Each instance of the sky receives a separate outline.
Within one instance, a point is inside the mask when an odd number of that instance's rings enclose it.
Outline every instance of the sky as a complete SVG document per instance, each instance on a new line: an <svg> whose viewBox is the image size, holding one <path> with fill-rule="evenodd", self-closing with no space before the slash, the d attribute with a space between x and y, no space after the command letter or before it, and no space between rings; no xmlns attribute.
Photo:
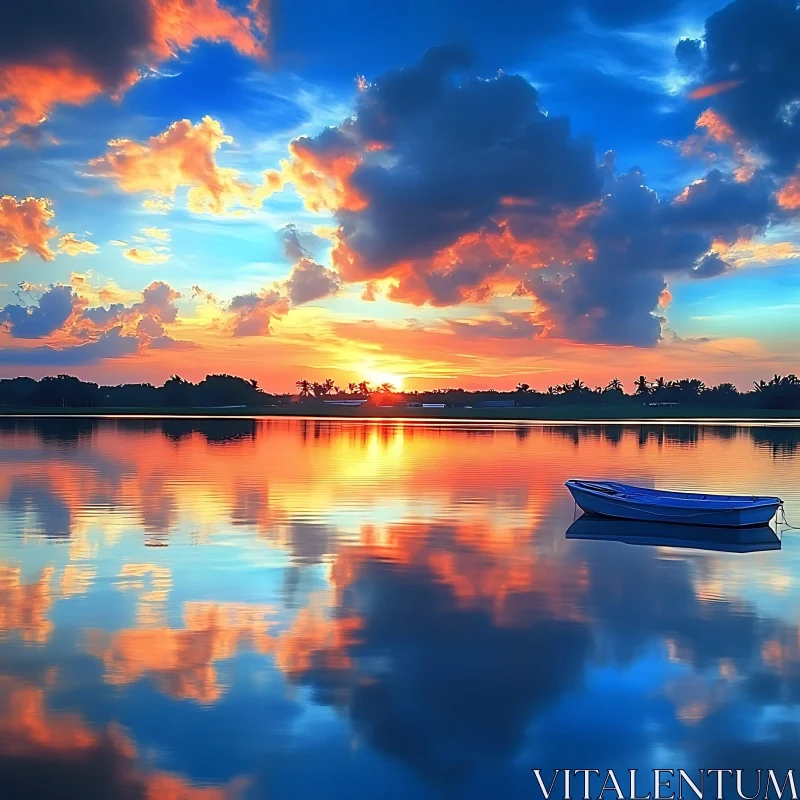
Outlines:
<svg viewBox="0 0 800 800"><path fill-rule="evenodd" d="M174 373L193 381L219 371L255 379L269 391L291 391L298 379L391 383L404 388L512 388L521 380L538 389L578 377L594 387L619 376L629 390L638 374L733 382L743 389L775 372L796 372L800 300L800 10L781 0L700 1L566 0L560 3L470 0L375 2L200 0L47 0L9 7L0 42L0 377L67 373L102 383L162 382Z"/></svg>

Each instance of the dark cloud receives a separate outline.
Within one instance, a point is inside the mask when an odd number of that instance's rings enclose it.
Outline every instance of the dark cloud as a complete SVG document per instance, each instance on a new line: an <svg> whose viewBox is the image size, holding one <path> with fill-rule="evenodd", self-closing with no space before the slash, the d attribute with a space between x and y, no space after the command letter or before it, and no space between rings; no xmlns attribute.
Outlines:
<svg viewBox="0 0 800 800"><path fill-rule="evenodd" d="M332 296L338 292L341 284L337 273L307 258L302 258L293 268L289 278L286 282L286 288L289 298L293 305L298 305Z"/></svg>
<svg viewBox="0 0 800 800"><path fill-rule="evenodd" d="M675 49L675 55L679 63L686 69L690 71L698 70L702 66L703 60L703 44L701 40L685 38L679 41Z"/></svg>
<svg viewBox="0 0 800 800"><path fill-rule="evenodd" d="M4 324L13 338L33 339L49 335L60 328L72 314L78 299L69 286L59 285L51 285L39 298L36 305L8 304L0 312L0 323Z"/></svg>
<svg viewBox="0 0 800 800"><path fill-rule="evenodd" d="M236 337L268 335L271 331L272 320L286 312L286 301L277 290L266 290L259 293L251 293L235 296L227 307L227 311L231 313L233 317L231 332Z"/></svg>
<svg viewBox="0 0 800 800"><path fill-rule="evenodd" d="M554 334L580 341L621 345L653 346L660 340L662 319L657 309L669 277L688 273L694 277L713 277L723 273L730 266L708 253L715 238L731 242L744 235L752 236L765 228L775 207L770 195L771 183L761 180L740 184L716 169L690 186L673 201L663 201L646 185L644 174L637 168L609 180L606 166L605 196L597 214L587 217L586 231L594 246L593 258L576 264L567 277L533 273L521 283L519 292L533 294L544 304L555 325Z"/></svg>
<svg viewBox="0 0 800 800"><path fill-rule="evenodd" d="M302 258L311 258L311 253L300 243L300 233L297 227L292 224L287 224L280 232L285 254L290 260L294 262L298 261Z"/></svg>
<svg viewBox="0 0 800 800"><path fill-rule="evenodd" d="M701 180L695 182L686 188L678 200L665 208L666 223L682 230L693 231L731 243L743 236L747 238L763 231L776 211L772 193L774 186L760 175L750 182L739 182L717 170L712 170Z"/></svg>
<svg viewBox="0 0 800 800"><path fill-rule="evenodd" d="M593 149L589 140L572 138L567 118L544 115L539 106L537 90L520 75L501 75L487 81L471 78L459 83L453 79L453 72L470 66L467 54L460 48L431 48L415 67L390 72L361 94L351 132L363 140L387 147L393 158L387 164L366 164L354 172L352 184L368 205L362 212L340 212L346 241L376 272L402 259L426 257L464 233L477 229L501 209L504 197L535 204L539 215L559 206L576 207L595 198L599 190Z"/></svg>
<svg viewBox="0 0 800 800"><path fill-rule="evenodd" d="M540 326L549 322L549 335L589 342L651 346L660 341L662 319L657 311L670 275L711 275L720 265L711 258L695 269L717 238L729 242L761 233L775 216L774 183L762 173L744 184L716 169L690 186L673 201L659 199L637 167L616 176L613 153L606 153L598 167L590 141L572 136L568 119L542 113L536 89L522 76L501 74L489 80L471 78L471 55L460 46L431 47L416 65L388 72L362 88L353 117L313 138L296 139L292 154L307 168L322 174L339 187L335 214L341 226L332 259L344 281L363 281L390 276L395 279L386 296L397 301L444 306L488 300L503 276L524 274L519 293L535 295L544 306ZM678 49L684 60L701 56L700 46L687 40ZM294 256L304 257L295 230L286 237ZM522 332L524 325L509 326L507 321L495 327L498 335ZM526 331L534 336L536 323L528 321ZM616 10L621 14L629 4L619 3Z"/></svg>
<svg viewBox="0 0 800 800"><path fill-rule="evenodd" d="M443 306L488 300L500 285L521 281L519 293L535 295L543 306L540 322L551 335L588 342L653 346L660 340L668 278L720 274L721 263L707 256L715 239L730 243L762 233L777 216L774 178L759 169L746 182L714 169L673 200L662 199L646 185L644 173L635 167L617 176L612 152L605 155L598 167L591 141L571 135L569 119L543 113L537 91L523 76L500 74L488 80L474 78L471 54L461 46L431 47L415 65L387 72L371 83L363 83L351 118L313 138L301 137L291 145L294 161L282 180L293 181L308 206L333 209L340 226L333 250L333 264L346 282L393 278L385 294L394 301ZM681 62L701 72L708 47L686 39L677 47ZM634 19L634 3L605 4L606 18ZM295 231L286 240L294 256L304 257Z"/></svg>
<svg viewBox="0 0 800 800"><path fill-rule="evenodd" d="M284 285L290 301L294 306L331 296L337 293L342 285L337 273L314 261L311 252L300 243L300 233L296 226L290 224L284 227L281 232L285 252L288 258L295 262L289 277Z"/></svg>
<svg viewBox="0 0 800 800"><path fill-rule="evenodd" d="M796 3L785 0L736 0L706 19L703 51L705 56L702 83L707 86L731 87L710 97L708 102L720 112L747 144L756 145L769 157L771 166L781 175L793 171L800 160L800 119L797 115L800 90L800 13ZM680 55L690 47L679 42Z"/></svg>
<svg viewBox="0 0 800 800"><path fill-rule="evenodd" d="M430 781L455 786L465 783L476 764L510 758L519 748L532 715L550 704L579 681L591 648L590 630L583 622L557 619L535 610L547 608L546 600L534 588L513 598L514 611L521 611L519 624L506 627L497 625L485 610L461 607L451 588L439 581L424 567L412 566L402 572L376 559L361 564L356 580L347 590L363 623L351 654L362 665L366 679L354 681L320 651L307 671L295 678L313 688L318 699L332 704L337 697L348 696L349 716L356 732L377 749L409 765ZM454 664L469 665L468 669L453 669ZM391 664L392 669L380 669L382 663ZM434 529L429 535L447 535Z"/></svg>
<svg viewBox="0 0 800 800"><path fill-rule="evenodd" d="M699 279L710 278L716 277L731 271L733 267L716 253L711 253L702 257L695 267L690 272L691 277Z"/></svg>
<svg viewBox="0 0 800 800"><path fill-rule="evenodd" d="M150 38L152 23L152 12L150 3L143 0L83 0L75 4L66 4L57 0L43 0L36 3L11 3L4 8L3 24L0 30L0 65L42 63L67 61L96 77L106 89L113 89L119 86L129 71L139 63Z"/></svg>

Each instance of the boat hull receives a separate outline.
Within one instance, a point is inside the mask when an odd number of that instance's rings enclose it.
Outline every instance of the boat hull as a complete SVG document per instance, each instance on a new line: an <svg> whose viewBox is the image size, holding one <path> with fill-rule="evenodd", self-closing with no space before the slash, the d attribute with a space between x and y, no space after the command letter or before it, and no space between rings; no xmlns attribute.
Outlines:
<svg viewBox="0 0 800 800"><path fill-rule="evenodd" d="M639 502L634 498L622 500L614 497L606 497L569 482L567 485L577 505L587 514L606 518L630 520L640 522L662 522L687 525L734 528L756 527L768 524L775 515L780 505L780 500L776 498L773 502L737 508L724 508L720 507L700 508L695 505L687 506Z"/></svg>

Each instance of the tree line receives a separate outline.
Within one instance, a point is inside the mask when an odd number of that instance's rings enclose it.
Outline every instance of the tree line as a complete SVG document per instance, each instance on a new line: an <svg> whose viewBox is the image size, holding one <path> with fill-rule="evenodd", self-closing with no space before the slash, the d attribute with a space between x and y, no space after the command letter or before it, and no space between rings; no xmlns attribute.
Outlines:
<svg viewBox="0 0 800 800"><path fill-rule="evenodd" d="M383 405L408 402L429 402L457 406L471 406L500 401L522 407L541 407L565 405L691 405L721 408L751 408L800 409L800 378L792 374L754 382L752 390L741 392L731 382L708 386L698 378L671 380L660 377L652 381L642 374L628 384L629 392L621 379L613 378L604 386L590 387L579 378L567 383L553 385L540 392L522 381L511 391L488 390L471 391L460 388L444 388L422 391L399 391L390 383L372 386L366 381L348 383L346 387L338 386L333 379L310 381L303 379L296 381L296 393L270 394L261 389L256 381L225 374L210 374L196 384L175 374L161 386L145 383L100 385L63 374L37 380L27 377L0 380L0 407L79 407L144 408L174 407L191 408L264 407L299 401L311 405L333 399L358 399Z"/></svg>

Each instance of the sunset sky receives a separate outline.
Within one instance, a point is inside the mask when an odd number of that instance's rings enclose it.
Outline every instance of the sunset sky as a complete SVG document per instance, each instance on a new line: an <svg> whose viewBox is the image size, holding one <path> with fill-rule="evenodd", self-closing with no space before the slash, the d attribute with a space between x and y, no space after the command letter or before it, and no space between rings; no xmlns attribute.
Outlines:
<svg viewBox="0 0 800 800"><path fill-rule="evenodd" d="M384 382L411 389L447 386L511 388L521 380L537 388L579 376L592 386L619 376L629 391L637 374L734 382L742 388L775 372L800 372L796 357L800 328L800 10L782 0L650 0L494 0L403 0L393 3L263 0L46 0L9 7L0 35L0 376L67 373L104 383L162 381L175 372L194 381L214 371L256 378L266 390L290 391L297 379Z"/></svg>

